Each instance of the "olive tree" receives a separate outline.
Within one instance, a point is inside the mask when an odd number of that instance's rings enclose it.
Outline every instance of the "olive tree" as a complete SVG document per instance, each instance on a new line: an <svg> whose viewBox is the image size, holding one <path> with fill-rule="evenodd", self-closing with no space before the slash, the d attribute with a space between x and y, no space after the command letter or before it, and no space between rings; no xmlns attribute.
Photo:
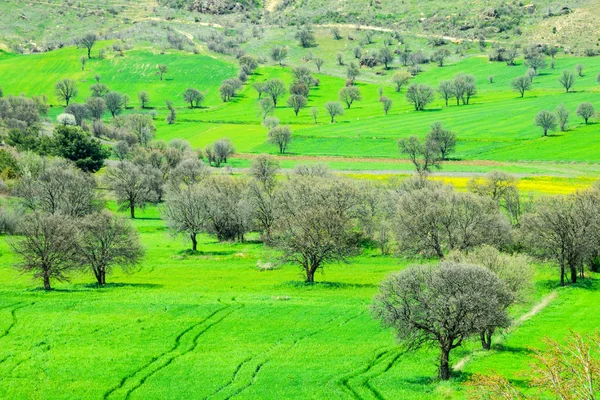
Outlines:
<svg viewBox="0 0 600 400"><path fill-rule="evenodd" d="M15 265L25 273L32 273L35 279L43 278L44 290L51 290L51 279L62 281L68 281L68 273L79 267L79 254L77 244L78 231L72 219L59 214L33 213L25 216L20 226L21 236L8 242L20 261Z"/></svg>
<svg viewBox="0 0 600 400"><path fill-rule="evenodd" d="M307 102L307 101L306 97L296 94L294 94L289 97L287 101L287 105L293 109L296 116L298 116L299 111L306 106Z"/></svg>
<svg viewBox="0 0 600 400"><path fill-rule="evenodd" d="M273 101L274 107L276 107L278 98L286 93L287 91L285 84L283 81L277 78L273 78L265 82L264 92L270 96Z"/></svg>
<svg viewBox="0 0 600 400"><path fill-rule="evenodd" d="M106 285L106 275L115 266L127 269L137 264L143 254L143 249L140 243L137 232L132 225L118 216L113 215L107 211L90 214L78 222L80 233L77 242L78 251L83 265L89 267L96 278L98 285L102 286Z"/></svg>
<svg viewBox="0 0 600 400"><path fill-rule="evenodd" d="M397 72L392 75L392 82L394 86L396 92L400 92L403 86L407 84L410 80L411 79L411 75L407 72Z"/></svg>
<svg viewBox="0 0 600 400"><path fill-rule="evenodd" d="M161 64L157 66L158 71L156 72L159 74L161 82L163 79L163 75L167 73L168 71L168 66L164 64Z"/></svg>
<svg viewBox="0 0 600 400"><path fill-rule="evenodd" d="M389 276L380 284L379 292L375 298L372 307L374 315L386 326L392 327L396 331L398 339L410 349L416 349L432 343L440 347L440 356L438 378L446 381L451 378L450 355L452 350L462 345L464 341L477 334L487 327L506 327L510 325L510 319L506 311L507 306L511 301L511 295L502 281L488 269L478 266L448 262L444 262L439 267L416 265Z"/></svg>
<svg viewBox="0 0 600 400"><path fill-rule="evenodd" d="M359 195L353 182L344 179L326 178L311 176L296 176L284 185L278 195L279 213L273 229L273 246L282 252L281 261L295 264L301 267L308 283L313 283L315 272L331 262L344 261L357 250L358 241L353 231L355 224L355 211L359 201Z"/></svg>
<svg viewBox="0 0 600 400"><path fill-rule="evenodd" d="M187 88L183 95L183 97L184 101L190 104L190 108L199 107L204 100L204 94L200 91L196 89L192 88Z"/></svg>

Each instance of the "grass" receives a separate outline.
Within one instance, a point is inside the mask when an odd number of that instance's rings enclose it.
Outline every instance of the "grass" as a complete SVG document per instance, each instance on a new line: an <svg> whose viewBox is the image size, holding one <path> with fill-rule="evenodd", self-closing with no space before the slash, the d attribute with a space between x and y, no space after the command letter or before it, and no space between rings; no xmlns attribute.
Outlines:
<svg viewBox="0 0 600 400"><path fill-rule="evenodd" d="M547 335L563 340L569 327L582 332L595 329L594 309L598 296L596 279L587 280L577 286L557 290L557 270L540 266L535 289L526 303L512 310L518 316L555 289L559 296L550 306L503 337L498 336L502 347L484 354L474 341L452 353L453 363L469 354L472 359L451 382L441 383L434 380L437 351L428 348L409 354L396 345L392 331L381 328L369 314L369 304L382 277L405 267L406 261L377 255L369 251L346 264L328 266L315 285L305 286L297 267L290 265L266 271L256 267L267 259L259 242L221 244L206 235L201 238L198 254L188 252L189 243L169 235L155 208L149 208L134 223L148 252L142 264L130 274L114 271L106 288L96 288L91 274L85 271L75 275L70 283L56 283L52 293L39 290L40 283L18 273L10 266L15 260L5 240L0 240L1 261L0 316L0 398L142 398L310 398L391 398L424 399L465 398L462 382L472 373L496 371L518 382L530 362L527 347L540 347L540 337Z"/></svg>

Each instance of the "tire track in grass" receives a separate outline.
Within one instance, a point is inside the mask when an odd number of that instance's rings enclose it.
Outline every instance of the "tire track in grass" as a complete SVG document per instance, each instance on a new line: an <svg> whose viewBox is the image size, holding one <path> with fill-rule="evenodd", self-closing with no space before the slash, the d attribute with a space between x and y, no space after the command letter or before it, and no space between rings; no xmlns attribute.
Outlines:
<svg viewBox="0 0 600 400"><path fill-rule="evenodd" d="M10 313L12 320L8 327L3 331L5 332L0 333L0 339L1 339L7 336L11 331L17 323L18 321L16 314L17 309L18 310L34 304L36 303L34 302L30 303L26 303L26 304L21 303L17 303L14 307L10 312Z"/></svg>
<svg viewBox="0 0 600 400"><path fill-rule="evenodd" d="M405 352L400 351L390 360L382 371L374 374L368 377L363 384L372 394L376 399L381 400L385 399L383 395L375 388L373 386L370 381L373 379L378 377L388 372L395 364L398 360Z"/></svg>
<svg viewBox="0 0 600 400"><path fill-rule="evenodd" d="M278 353L284 354L297 347L300 342L331 328L334 322L344 315L338 315L331 318L324 323L322 327L302 336L298 337L289 344L283 346L280 341L268 350L260 355L246 360L239 365L234 372L234 375L229 382L205 398L208 399L218 395L220 393L226 392L227 389L234 386L238 376L242 375L242 369L247 366L250 368L254 367L248 380L230 394L223 398L223 400L229 400L250 388L256 381L258 375L265 365L271 361L272 357L270 354L279 348ZM341 322L338 326L341 326L362 315L365 311L364 310L359 313Z"/></svg>
<svg viewBox="0 0 600 400"><path fill-rule="evenodd" d="M178 334L172 347L168 350L153 358L148 362L128 375L122 378L119 384L105 392L103 398L106 399L122 394L121 398L128 398L130 394L144 384L148 378L169 365L174 360L194 350L197 346L199 337L215 325L219 323L232 313L242 307L243 305L235 307L231 310L232 305L225 305L216 310L199 322L191 325ZM210 324L205 324L216 316L225 312L225 315ZM187 343L188 347L184 350L179 349L188 341L191 335L191 343ZM194 335L189 334L196 329L200 330Z"/></svg>

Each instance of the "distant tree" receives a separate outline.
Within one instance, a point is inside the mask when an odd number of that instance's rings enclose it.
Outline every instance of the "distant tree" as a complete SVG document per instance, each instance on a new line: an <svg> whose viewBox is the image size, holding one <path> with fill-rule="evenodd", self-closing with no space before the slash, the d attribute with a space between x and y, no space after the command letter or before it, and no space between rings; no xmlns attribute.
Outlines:
<svg viewBox="0 0 600 400"><path fill-rule="evenodd" d="M358 101L362 100L362 96L358 87L354 86L348 86L343 88L339 92L339 97L340 101L345 102L349 110L354 101Z"/></svg>
<svg viewBox="0 0 600 400"><path fill-rule="evenodd" d="M148 92L146 91L140 91L138 94L138 99L141 104L141 108L144 110L150 101L150 97Z"/></svg>
<svg viewBox="0 0 600 400"><path fill-rule="evenodd" d="M526 76L521 76L512 80L511 85L513 89L517 91L521 94L521 98L523 98L526 91L530 89L531 89L532 83L530 78Z"/></svg>
<svg viewBox="0 0 600 400"><path fill-rule="evenodd" d="M77 123L74 115L69 113L63 113L58 115L56 120L58 125L67 126L73 126L77 125Z"/></svg>
<svg viewBox="0 0 600 400"><path fill-rule="evenodd" d="M415 168L418 175L423 176L431 172L432 168L441 168L440 164L441 160L439 156L439 149L434 147L432 142L422 142L418 137L413 135L399 140L398 145L401 153L408 155Z"/></svg>
<svg viewBox="0 0 600 400"><path fill-rule="evenodd" d="M55 94L58 99L65 101L67 107L69 104L70 100L76 97L78 93L77 85L75 81L71 79L62 79L55 84Z"/></svg>
<svg viewBox="0 0 600 400"><path fill-rule="evenodd" d="M310 92L310 88L309 87L305 82L299 81L295 81L291 84L290 89L290 94L300 95L306 98L308 98Z"/></svg>
<svg viewBox="0 0 600 400"><path fill-rule="evenodd" d="M341 40L342 38L339 28L335 27L333 27L332 29L331 27L331 32L334 39L335 40Z"/></svg>
<svg viewBox="0 0 600 400"><path fill-rule="evenodd" d="M19 238L8 242L18 258L17 267L25 273L32 273L35 278L43 278L44 290L52 290L51 279L62 281L68 281L68 273L78 267L79 255L76 242L78 231L72 220L58 214L47 214L33 213L25 216L21 224L20 230L22 234Z"/></svg>
<svg viewBox="0 0 600 400"><path fill-rule="evenodd" d="M546 67L546 62L543 54L538 52L534 52L526 57L525 64L529 67L531 68L537 73L539 69L542 69Z"/></svg>
<svg viewBox="0 0 600 400"><path fill-rule="evenodd" d="M93 211L96 198L95 196L96 184L92 176L83 172L64 160L55 160L40 166L40 172L25 174L14 186L14 195L19 198L20 203L27 209L37 213L60 214L64 217L79 218Z"/></svg>
<svg viewBox="0 0 600 400"><path fill-rule="evenodd" d="M504 53L503 57L507 65L510 66L515 65L515 60L518 56L518 51L514 46L513 48L507 49L508 50Z"/></svg>
<svg viewBox="0 0 600 400"><path fill-rule="evenodd" d="M561 132L567 131L568 127L568 120L570 115L570 111L562 104L557 107L556 114L560 128Z"/></svg>
<svg viewBox="0 0 600 400"><path fill-rule="evenodd" d="M163 80L163 75L167 73L168 71L168 66L164 64L161 64L157 66L159 76L161 81Z"/></svg>
<svg viewBox="0 0 600 400"><path fill-rule="evenodd" d="M85 119L89 118L90 114L90 111L86 104L71 103L65 109L65 113L72 114L75 118L77 125L81 125Z"/></svg>
<svg viewBox="0 0 600 400"><path fill-rule="evenodd" d="M304 48L315 47L316 43L313 31L311 27L305 25L305 26L299 29L296 34L296 37L300 43L300 45Z"/></svg>
<svg viewBox="0 0 600 400"><path fill-rule="evenodd" d="M213 145L214 152L218 168L223 163L227 163L228 159L235 154L235 148L231 141L227 138L223 138L216 141Z"/></svg>
<svg viewBox="0 0 600 400"><path fill-rule="evenodd" d="M584 67L582 64L577 64L575 67L575 69L579 77L583 77L583 73Z"/></svg>
<svg viewBox="0 0 600 400"><path fill-rule="evenodd" d="M575 76L572 71L567 70L563 70L558 80L561 85L565 88L567 93L569 92L575 81Z"/></svg>
<svg viewBox="0 0 600 400"><path fill-rule="evenodd" d="M280 164L277 160L270 156L261 155L252 162L251 169L251 174L253 178L248 185L249 193L249 200L252 210L252 214L261 232L263 239L266 243L270 243L272 235L271 232L277 216L277 186L276 175L280 168Z"/></svg>
<svg viewBox="0 0 600 400"><path fill-rule="evenodd" d="M123 95L121 93L113 91L108 93L104 96L104 100L106 104L107 109L111 114L113 118L119 115L123 111L124 107Z"/></svg>
<svg viewBox="0 0 600 400"><path fill-rule="evenodd" d="M331 123L335 123L335 117L339 115L343 115L344 114L344 110L342 105L338 102L336 102L330 101L325 104L325 108L330 116L331 118Z"/></svg>
<svg viewBox="0 0 600 400"><path fill-rule="evenodd" d="M315 64L318 70L318 72L321 72L321 68L324 64L325 62L322 58L318 57L314 59Z"/></svg>
<svg viewBox="0 0 600 400"><path fill-rule="evenodd" d="M384 114L387 115L392 106L393 102L392 100L384 96L383 95L380 99L380 103L381 102L383 106Z"/></svg>
<svg viewBox="0 0 600 400"><path fill-rule="evenodd" d="M150 115L140 114L131 114L126 116L125 115L124 124L130 132L134 134L139 144L144 148L148 146L153 138L156 130L153 120Z"/></svg>
<svg viewBox="0 0 600 400"><path fill-rule="evenodd" d="M172 232L178 234L186 234L190 238L192 245L192 251L197 251L197 235L205 230L207 215L205 208L205 198L202 194L203 188L196 184L188 186L182 189L177 186L177 190L171 190L167 192L165 211L165 216L168 225Z"/></svg>
<svg viewBox="0 0 600 400"><path fill-rule="evenodd" d="M222 100L224 101L222 102L227 102L233 98L235 94L235 89L231 84L227 83L223 83L219 88L219 92Z"/></svg>
<svg viewBox="0 0 600 400"><path fill-rule="evenodd" d="M101 79L101 75L97 74L94 75L94 81L95 79L96 83L100 83Z"/></svg>
<svg viewBox="0 0 600 400"><path fill-rule="evenodd" d="M81 56L83 57L80 57L81 70L84 71L85 69L85 65L87 61L87 58L85 56Z"/></svg>
<svg viewBox="0 0 600 400"><path fill-rule="evenodd" d="M353 231L356 211L360 197L353 182L345 179L334 179L309 176L295 176L283 186L277 197L280 212L272 230L272 245L281 252L281 261L292 263L301 267L305 275L306 283L313 283L316 271L323 268L328 263L345 260L356 252L358 243Z"/></svg>
<svg viewBox="0 0 600 400"><path fill-rule="evenodd" d="M565 196L556 196L544 198L538 200L534 211L524 215L521 221L521 229L524 240L533 255L540 256L551 259L557 263L560 269L560 285L565 286L565 274L570 271L572 284L577 282L578 272L583 275L584 262L600 245L600 219L599 215L600 205L600 196L597 191L588 190Z"/></svg>
<svg viewBox="0 0 600 400"><path fill-rule="evenodd" d="M536 116L534 122L536 126L542 128L543 132L543 136L547 136L547 131L556 129L557 123L557 118L553 113L546 110L541 110Z"/></svg>
<svg viewBox="0 0 600 400"><path fill-rule="evenodd" d="M87 99L86 104L90 115L92 119L97 120L101 120L102 116L107 109L106 104L104 99L100 97L91 97Z"/></svg>
<svg viewBox="0 0 600 400"><path fill-rule="evenodd" d="M169 125L174 124L176 119L176 110L170 100L166 100L165 103L169 113L167 114L166 121Z"/></svg>
<svg viewBox="0 0 600 400"><path fill-rule="evenodd" d="M347 77L351 83L353 85L356 79L356 77L360 75L360 71L357 65L351 62L348 67L347 72Z"/></svg>
<svg viewBox="0 0 600 400"><path fill-rule="evenodd" d="M402 72L398 72L394 73L392 77L392 81L395 86L395 90L396 92L400 92L403 86L407 84L411 78L411 76L409 73L401 71Z"/></svg>
<svg viewBox="0 0 600 400"><path fill-rule="evenodd" d="M265 83L263 82L256 82L251 86L257 91L258 95L258 99L260 100L262 96L263 93L265 93Z"/></svg>
<svg viewBox="0 0 600 400"><path fill-rule="evenodd" d="M380 49L377 55L378 60L383 64L384 64L385 69L389 69L389 64L393 62L394 58L394 55L390 49L387 46Z"/></svg>
<svg viewBox="0 0 600 400"><path fill-rule="evenodd" d="M316 107L312 107L310 110L311 115L315 123L316 125L317 123L317 118L319 113L319 109Z"/></svg>
<svg viewBox="0 0 600 400"><path fill-rule="evenodd" d="M281 66L282 66L284 61L287 57L288 50L284 47L280 46L274 46L271 50L271 58Z"/></svg>
<svg viewBox="0 0 600 400"><path fill-rule="evenodd" d="M339 66L343 66L344 64L343 55L340 53L339 52L336 56L336 61Z"/></svg>
<svg viewBox="0 0 600 400"><path fill-rule="evenodd" d="M259 105L261 109L262 117L263 121L267 120L267 116L275 110L275 105L271 97L268 98L264 98L259 101Z"/></svg>
<svg viewBox="0 0 600 400"><path fill-rule="evenodd" d="M300 95L294 94L289 97L287 101L287 105L292 108L293 108L294 112L297 117L300 110L300 109L305 107L307 103L307 101L305 97Z"/></svg>
<svg viewBox="0 0 600 400"><path fill-rule="evenodd" d="M131 148L129 144L125 141L121 140L114 144L112 150L113 150L113 154L116 156L119 161L124 161L128 159L129 155L131 152Z"/></svg>
<svg viewBox="0 0 600 400"><path fill-rule="evenodd" d="M431 58L432 60L433 61L437 63L439 67L443 67L446 59L450 56L450 53L448 49L437 49L433 54Z"/></svg>
<svg viewBox="0 0 600 400"><path fill-rule="evenodd" d="M454 95L456 99L458 106L462 100L463 105L468 105L470 98L476 94L476 89L475 78L473 75L465 74L458 74L455 78L453 83Z"/></svg>
<svg viewBox="0 0 600 400"><path fill-rule="evenodd" d="M184 101L188 102L190 104L190 108L199 107L202 102L203 102L204 98L204 94L200 91L196 89L191 88L187 88L183 95Z"/></svg>
<svg viewBox="0 0 600 400"><path fill-rule="evenodd" d="M454 151L456 146L456 135L452 132L443 128L441 122L436 122L431 125L431 129L426 138L426 146L439 151L441 160L447 160L448 154Z"/></svg>
<svg viewBox="0 0 600 400"><path fill-rule="evenodd" d="M466 340L480 332L483 326L507 327L511 324L505 307L511 302L511 296L503 282L492 272L482 267L470 265L446 262L437 267L416 265L390 276L381 284L373 305L373 313L384 325L395 328L399 340L414 350L430 343L438 344L441 352L438 373L438 379L447 380L452 376L449 361L451 350L458 347Z"/></svg>
<svg viewBox="0 0 600 400"><path fill-rule="evenodd" d="M87 49L87 57L91 59L91 51L93 47L97 40L97 35L94 33L89 33L77 40L77 43L78 47Z"/></svg>
<svg viewBox="0 0 600 400"><path fill-rule="evenodd" d="M50 145L52 149L52 154L73 161L76 166L82 170L88 172L97 172L104 164L104 160L109 157L110 153L107 149L103 148L99 140L91 137L79 127L63 126L55 126L53 137Z"/></svg>
<svg viewBox="0 0 600 400"><path fill-rule="evenodd" d="M285 84L282 80L275 78L265 81L265 93L269 95L273 101L274 106L276 107L278 98L283 95L287 92Z"/></svg>
<svg viewBox="0 0 600 400"><path fill-rule="evenodd" d="M102 97L108 93L110 92L110 90L106 85L98 83L95 84L90 86L90 90L92 94L92 97Z"/></svg>
<svg viewBox="0 0 600 400"><path fill-rule="evenodd" d="M433 101L434 96L434 92L432 88L428 85L419 83L414 83L416 84L411 84L407 90L406 95L407 100L413 104L416 111L424 110L427 105Z"/></svg>
<svg viewBox="0 0 600 400"><path fill-rule="evenodd" d="M125 269L129 268L137 264L143 254L143 249L139 241L137 232L126 220L105 211L88 215L78 223L81 232L78 237L77 246L84 265L90 268L97 280L98 285L102 286L106 285L106 274L115 266L119 266Z"/></svg>
<svg viewBox="0 0 600 400"><path fill-rule="evenodd" d="M125 110L126 108L127 110L130 99L130 98L128 94L124 93L122 96L123 100L123 106Z"/></svg>
<svg viewBox="0 0 600 400"><path fill-rule="evenodd" d="M580 104L579 105L575 113L579 116L584 119L586 125L588 124L588 120L593 116L595 112L593 104L589 102L585 102Z"/></svg>
<svg viewBox="0 0 600 400"><path fill-rule="evenodd" d="M292 133L290 128L286 126L276 126L269 131L269 143L276 145L279 149L280 154L284 154L292 138Z"/></svg>
<svg viewBox="0 0 600 400"><path fill-rule="evenodd" d="M144 209L148 203L157 201L157 195L152 186L152 179L157 178L162 179L160 172L149 167L142 167L127 161L122 161L116 165L108 167L104 176L104 179L107 185L114 194L117 202L122 210L129 210L131 218L135 218L135 212L136 208Z"/></svg>
<svg viewBox="0 0 600 400"><path fill-rule="evenodd" d="M445 105L448 106L449 99L453 98L455 95L455 90L454 81L445 80L440 82L439 86L437 91L445 101Z"/></svg>

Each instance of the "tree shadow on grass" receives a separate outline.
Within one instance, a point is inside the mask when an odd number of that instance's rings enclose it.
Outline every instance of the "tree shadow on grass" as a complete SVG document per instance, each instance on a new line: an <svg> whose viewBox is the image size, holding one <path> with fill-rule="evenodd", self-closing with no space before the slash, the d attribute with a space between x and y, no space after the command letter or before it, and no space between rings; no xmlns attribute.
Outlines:
<svg viewBox="0 0 600 400"><path fill-rule="evenodd" d="M534 353L532 350L528 348L515 346L510 346L503 344L500 343L498 344L493 345L493 350L500 351L504 353L521 354L529 355Z"/></svg>
<svg viewBox="0 0 600 400"><path fill-rule="evenodd" d="M292 281L282 282L281 286L285 286L299 288L308 288L339 289L344 289L367 288L375 288L378 286L375 284L345 283L346 282L330 282L326 281L318 282Z"/></svg>
<svg viewBox="0 0 600 400"><path fill-rule="evenodd" d="M195 257L218 256L224 256L236 254L236 252L232 250L214 251L207 251L197 250L195 251L188 249L175 253L179 256L184 257Z"/></svg>
<svg viewBox="0 0 600 400"><path fill-rule="evenodd" d="M149 289L154 289L161 288L164 286L159 284L139 283L114 282L113 282L109 282L103 286L101 286L96 283L92 283L77 285L78 286L89 289L103 289L124 288Z"/></svg>

